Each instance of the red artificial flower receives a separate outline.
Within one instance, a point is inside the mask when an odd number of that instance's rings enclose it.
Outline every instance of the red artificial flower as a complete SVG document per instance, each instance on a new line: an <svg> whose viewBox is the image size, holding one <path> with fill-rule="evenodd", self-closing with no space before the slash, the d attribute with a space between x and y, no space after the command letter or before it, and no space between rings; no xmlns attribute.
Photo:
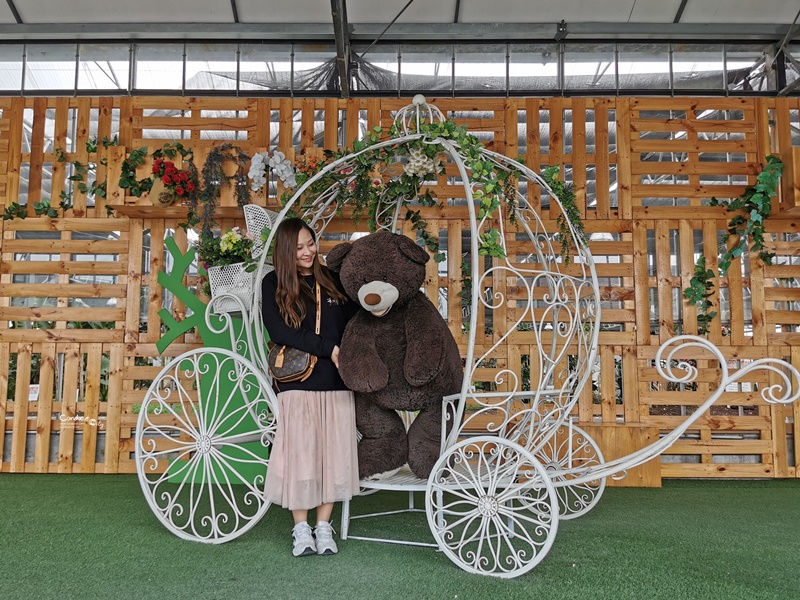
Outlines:
<svg viewBox="0 0 800 600"><path fill-rule="evenodd" d="M184 194L184 188L180 185L176 187L174 191L179 196L183 196Z"/></svg>
<svg viewBox="0 0 800 600"><path fill-rule="evenodd" d="M165 169L165 174L169 175L171 176L176 174L177 170L172 163L169 163Z"/></svg>
<svg viewBox="0 0 800 600"><path fill-rule="evenodd" d="M162 181L164 185L168 185L172 184L172 180L170 176L167 174L166 174L162 177Z"/></svg>
<svg viewBox="0 0 800 600"><path fill-rule="evenodd" d="M186 185L186 190L189 192L191 192L195 190L195 186L193 182L189 181Z"/></svg>
<svg viewBox="0 0 800 600"><path fill-rule="evenodd" d="M188 181L188 175L186 172L182 171L180 173L179 171L180 180L184 182Z"/></svg>
<svg viewBox="0 0 800 600"><path fill-rule="evenodd" d="M160 168L158 165L154 165L152 168L152 173L157 174L160 172Z"/></svg>
<svg viewBox="0 0 800 600"><path fill-rule="evenodd" d="M165 161L161 158L159 158L155 160L155 165L160 166Z"/></svg>

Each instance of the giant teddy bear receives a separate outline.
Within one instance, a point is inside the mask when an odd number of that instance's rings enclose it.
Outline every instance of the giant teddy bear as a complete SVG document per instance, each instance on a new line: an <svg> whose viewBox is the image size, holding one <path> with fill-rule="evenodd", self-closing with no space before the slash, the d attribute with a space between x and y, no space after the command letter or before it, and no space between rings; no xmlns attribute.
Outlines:
<svg viewBox="0 0 800 600"><path fill-rule="evenodd" d="M443 396L459 392L462 381L462 362L457 345L445 322L433 305L420 290L425 277L428 253L407 237L387 232L378 232L355 241L338 244L327 256L327 267L338 272L345 291L362 308L347 325L340 348L339 369L344 383L355 392L357 428L363 436L358 446L359 474L363 478L392 471L408 462L413 473L422 478L428 477L439 455L443 404ZM407 433L397 410L419 411Z"/></svg>

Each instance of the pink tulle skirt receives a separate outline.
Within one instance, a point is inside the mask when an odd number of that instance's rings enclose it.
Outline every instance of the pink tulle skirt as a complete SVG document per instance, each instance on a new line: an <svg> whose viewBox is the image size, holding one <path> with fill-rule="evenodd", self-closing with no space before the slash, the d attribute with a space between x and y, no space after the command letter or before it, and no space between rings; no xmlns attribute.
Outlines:
<svg viewBox="0 0 800 600"><path fill-rule="evenodd" d="M275 440L270 456L266 479L266 499L291 510L311 509L322 504L349 499L359 491L354 399L352 391L288 391L277 394L280 414Z"/></svg>

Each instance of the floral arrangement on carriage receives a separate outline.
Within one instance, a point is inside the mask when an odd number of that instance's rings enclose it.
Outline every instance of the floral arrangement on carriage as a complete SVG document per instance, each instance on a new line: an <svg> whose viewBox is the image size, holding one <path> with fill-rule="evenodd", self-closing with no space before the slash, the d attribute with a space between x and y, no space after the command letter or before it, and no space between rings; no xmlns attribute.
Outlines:
<svg viewBox="0 0 800 600"><path fill-rule="evenodd" d="M200 277L200 289L207 296L214 298L223 294L232 294L240 299L247 308L252 302L254 281L257 264L253 254L254 248L259 240L262 244L269 238L270 228L265 226L256 236L251 232L237 226L216 237L210 230L201 232L195 247L198 264L198 273ZM234 299L223 299L214 307L221 312L238 312L240 308Z"/></svg>
<svg viewBox="0 0 800 600"><path fill-rule="evenodd" d="M386 131L376 125L362 140L354 140L352 150L325 150L323 158L305 154L298 158L293 182L296 187L289 187L280 198L284 205L310 180L322 171L326 172L305 189L292 212L295 216L309 213L315 207L324 206L324 214L315 214L315 218L327 219L333 214L350 216L356 224L365 216L368 229L373 232L390 223L396 210L404 209L406 220L437 262L445 261L446 255L440 251L438 237L430 232L419 207L436 206L441 201L431 189L440 177L447 177L447 152L443 146L426 141L438 138L452 142L467 158L468 175L475 200L479 202L479 220L494 219L498 208L505 204L510 222L514 224L517 207L517 177L512 170L482 156L483 144L463 126L452 121L430 122L422 120L414 130L426 134L427 140L417 139L393 144L379 145L381 141L404 137L396 124ZM565 210L556 218L560 230L561 256L567 264L575 248L574 234L585 241L583 227L571 185L559 178L560 166L550 166L541 176L558 197ZM504 258L505 252L497 229L489 228L481 235L479 253L484 256ZM340 161L353 153L359 155L355 161Z"/></svg>

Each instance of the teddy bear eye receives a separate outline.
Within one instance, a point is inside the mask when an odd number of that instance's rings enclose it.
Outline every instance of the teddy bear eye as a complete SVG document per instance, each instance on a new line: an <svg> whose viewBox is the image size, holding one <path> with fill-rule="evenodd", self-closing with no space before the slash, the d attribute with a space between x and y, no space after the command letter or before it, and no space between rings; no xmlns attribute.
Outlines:
<svg viewBox="0 0 800 600"><path fill-rule="evenodd" d="M386 282L388 281L388 277L387 275L383 275L382 279L385 283Z"/></svg>

